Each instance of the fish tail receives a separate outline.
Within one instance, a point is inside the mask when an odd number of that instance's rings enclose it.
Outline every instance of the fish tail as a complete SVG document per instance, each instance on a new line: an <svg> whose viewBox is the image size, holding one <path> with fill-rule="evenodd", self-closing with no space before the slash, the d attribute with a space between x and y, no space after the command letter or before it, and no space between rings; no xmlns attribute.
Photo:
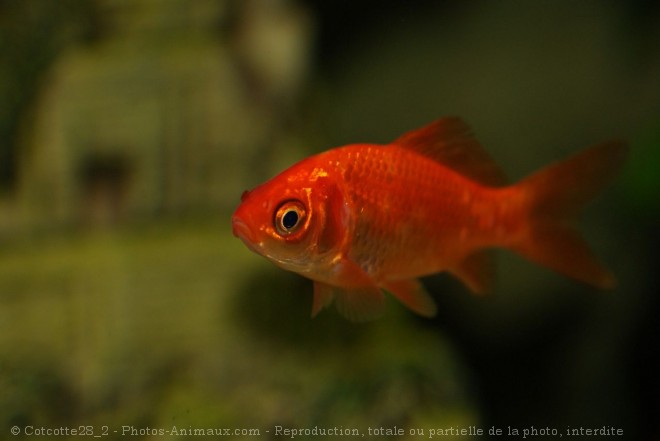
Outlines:
<svg viewBox="0 0 660 441"><path fill-rule="evenodd" d="M575 155L564 161L547 167L521 181L518 185L524 198L529 223L525 233L513 249L531 260L568 276L602 289L610 289L616 286L616 279L594 256L576 228L576 222L580 209L597 195L615 176L623 164L627 151L626 145L621 142L610 142L591 147Z"/></svg>

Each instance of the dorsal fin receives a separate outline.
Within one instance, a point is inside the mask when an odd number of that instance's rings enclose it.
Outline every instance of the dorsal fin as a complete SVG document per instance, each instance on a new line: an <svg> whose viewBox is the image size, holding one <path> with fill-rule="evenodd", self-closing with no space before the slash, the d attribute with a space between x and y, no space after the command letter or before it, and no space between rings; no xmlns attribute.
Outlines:
<svg viewBox="0 0 660 441"><path fill-rule="evenodd" d="M507 181L503 173L473 136L468 125L457 117L444 117L416 130L405 133L392 143L401 147L414 150L443 164L462 175L488 186L504 186Z"/></svg>

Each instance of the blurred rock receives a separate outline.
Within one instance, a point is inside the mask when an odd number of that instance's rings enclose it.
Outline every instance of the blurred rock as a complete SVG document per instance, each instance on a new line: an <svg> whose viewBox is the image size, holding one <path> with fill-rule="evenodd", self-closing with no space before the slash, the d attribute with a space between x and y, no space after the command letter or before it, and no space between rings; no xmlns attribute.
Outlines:
<svg viewBox="0 0 660 441"><path fill-rule="evenodd" d="M180 0L154 1L103 0L98 4L104 10L101 37L94 44L72 48L58 58L45 77L31 118L24 121L16 193L11 196L18 211L14 218L0 222L0 227L22 226L27 229L68 225L101 225L164 214L229 211L235 205L242 191L253 184L251 165L279 137L279 129L288 112L281 109L280 103L291 109L306 73L310 23L304 11L284 1L240 3L241 7L230 8L234 3L203 0L192 3ZM233 28L227 27L232 11L240 16L233 19L243 25Z"/></svg>

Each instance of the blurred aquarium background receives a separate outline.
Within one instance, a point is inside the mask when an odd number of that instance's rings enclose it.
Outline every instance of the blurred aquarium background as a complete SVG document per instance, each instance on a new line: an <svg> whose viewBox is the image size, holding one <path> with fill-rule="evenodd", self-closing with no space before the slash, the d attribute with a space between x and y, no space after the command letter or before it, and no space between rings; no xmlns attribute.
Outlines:
<svg viewBox="0 0 660 441"><path fill-rule="evenodd" d="M111 428L257 428L262 439L279 439L273 427L405 428L403 439L419 439L408 430L452 427L549 428L617 426L627 439L660 439L658 253L660 238L660 7L648 1L562 1L228 0L0 0L0 438L10 438L10 427L107 426ZM440 306L435 320L418 318L391 299L383 318L367 324L348 323L331 308L310 320L312 283L274 267L231 235L230 216L245 191L309 154L352 142L385 143L442 115L461 115L513 181L591 144L613 138L627 139L632 151L621 177L584 211L582 230L597 255L618 275L619 288L605 293L567 279L506 252L499 252L498 289L486 298L475 298L456 280L441 274L423 280Z"/></svg>

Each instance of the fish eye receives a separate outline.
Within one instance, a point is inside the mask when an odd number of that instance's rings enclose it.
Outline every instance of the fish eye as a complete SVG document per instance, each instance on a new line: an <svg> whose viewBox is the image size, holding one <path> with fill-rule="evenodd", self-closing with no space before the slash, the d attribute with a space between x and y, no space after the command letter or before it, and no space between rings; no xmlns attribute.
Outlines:
<svg viewBox="0 0 660 441"><path fill-rule="evenodd" d="M274 223L277 231L281 236L287 236L297 231L300 226L303 225L306 215L306 211L304 205L300 201L294 200L286 201L279 206L275 213Z"/></svg>

